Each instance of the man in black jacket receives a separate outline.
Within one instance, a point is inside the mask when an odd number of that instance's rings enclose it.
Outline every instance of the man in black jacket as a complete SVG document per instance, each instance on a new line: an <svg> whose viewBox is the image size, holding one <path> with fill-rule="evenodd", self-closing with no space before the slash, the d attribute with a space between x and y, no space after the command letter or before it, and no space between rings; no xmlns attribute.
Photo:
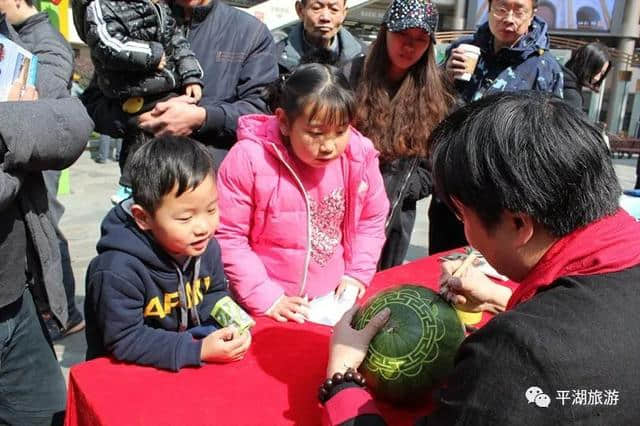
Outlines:
<svg viewBox="0 0 640 426"><path fill-rule="evenodd" d="M262 95L263 88L277 78L278 73L273 38L264 24L246 13L217 0L177 0L176 15L180 24L185 25L188 40L204 71L203 97L197 105L190 98L182 96L160 103L151 111L140 116L138 125L157 136L168 134L180 136L191 136L205 144L214 154L217 165L236 140L235 131L238 117L246 114L266 112L267 107ZM81 97L89 113L95 121L97 131L118 138L123 137L128 117L122 112L120 103L112 102L102 97L99 90L92 83ZM82 0L74 0L74 10Z"/></svg>
<svg viewBox="0 0 640 426"><path fill-rule="evenodd" d="M41 171L68 167L81 154L92 127L92 123L79 101L70 97L65 99L30 102L0 102L0 218L0 333L0 424L20 424L37 425L62 424L65 403L65 384L58 363L39 323L29 288L46 293L52 312L65 324L67 320L67 303L62 283L58 242L50 237L55 234L48 208L46 191ZM19 43L17 35L0 13L0 33ZM25 101L37 98L37 93L31 89L32 96L21 98Z"/></svg>
<svg viewBox="0 0 640 426"><path fill-rule="evenodd" d="M455 112L432 133L434 187L464 222L465 235L494 268L520 284L513 294L505 287L494 283L470 267L459 278L451 276L461 263L446 263L441 281L444 295L467 312L486 309L507 310L465 339L457 353L454 371L447 379L436 412L426 418L427 425L569 425L612 425L635 424L640 416L640 330L635 325L640 319L640 224L618 207L620 187L599 128L563 100L537 92L490 95ZM360 365L376 329L384 325L384 317L375 317L378 326L356 332L349 326L353 310L336 326L327 375ZM337 387L327 406L330 418L345 419L343 425L380 425L385 423L365 401L363 390L355 389L345 392Z"/></svg>

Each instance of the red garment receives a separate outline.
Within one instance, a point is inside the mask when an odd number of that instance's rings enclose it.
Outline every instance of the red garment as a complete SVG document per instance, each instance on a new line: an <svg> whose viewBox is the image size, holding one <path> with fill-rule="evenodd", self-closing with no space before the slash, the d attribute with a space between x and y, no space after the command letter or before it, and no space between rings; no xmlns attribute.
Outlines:
<svg viewBox="0 0 640 426"><path fill-rule="evenodd" d="M66 426L127 425L221 425L244 426L268 425L281 426L320 426L324 409L317 400L316 391L325 378L331 328L311 323L279 323L267 317L255 317L257 324L252 330L252 344L244 359L230 364L206 364L199 368L184 368L176 373L155 368L117 362L108 358L100 358L73 366L70 371L66 418ZM435 255L377 273L362 301L382 290L401 283L413 283L437 290L441 269L439 256ZM397 407L381 402L375 404L391 426L412 426L415 419L424 416L433 410L433 401L425 399L424 403L411 408ZM354 395L349 407L356 407L371 412L370 396L364 389L354 388L344 396ZM341 420L346 414L337 411L325 420ZM482 325L492 316L485 312ZM334 407L340 401L332 399L330 406ZM358 397L357 392L365 392Z"/></svg>
<svg viewBox="0 0 640 426"><path fill-rule="evenodd" d="M355 408L358 416L373 414L380 416L380 413L376 406L374 401L369 393L365 390L361 388L348 388L340 391L342 398L332 398L326 402L326 408L323 412L322 425L339 425L353 419L353 413Z"/></svg>
<svg viewBox="0 0 640 426"><path fill-rule="evenodd" d="M517 305L533 297L539 290L553 283L556 279L566 276L579 276L601 274L618 271L640 264L640 223L620 208L614 215L606 217L573 232L554 243L513 293L506 308L511 309Z"/></svg>

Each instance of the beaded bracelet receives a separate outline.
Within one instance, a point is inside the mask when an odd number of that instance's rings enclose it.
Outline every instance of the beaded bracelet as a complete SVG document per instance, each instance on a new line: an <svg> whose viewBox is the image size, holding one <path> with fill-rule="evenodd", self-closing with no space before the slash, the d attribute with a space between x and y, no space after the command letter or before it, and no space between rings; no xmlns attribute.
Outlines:
<svg viewBox="0 0 640 426"><path fill-rule="evenodd" d="M333 375L332 377L327 379L320 387L318 393L318 398L321 403L325 403L331 394L334 387L340 384L348 382L353 382L359 386L364 387L366 383L365 379L362 375L352 368L348 368L344 375L338 372Z"/></svg>

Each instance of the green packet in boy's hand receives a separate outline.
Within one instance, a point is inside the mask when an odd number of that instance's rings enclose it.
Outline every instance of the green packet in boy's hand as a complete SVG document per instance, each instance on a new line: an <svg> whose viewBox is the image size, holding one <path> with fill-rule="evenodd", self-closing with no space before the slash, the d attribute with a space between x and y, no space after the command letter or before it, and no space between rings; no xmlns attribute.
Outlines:
<svg viewBox="0 0 640 426"><path fill-rule="evenodd" d="M255 325L255 321L234 301L228 296L223 296L215 305L211 312L211 316L223 327L226 327L230 325L235 325L240 331L242 333Z"/></svg>

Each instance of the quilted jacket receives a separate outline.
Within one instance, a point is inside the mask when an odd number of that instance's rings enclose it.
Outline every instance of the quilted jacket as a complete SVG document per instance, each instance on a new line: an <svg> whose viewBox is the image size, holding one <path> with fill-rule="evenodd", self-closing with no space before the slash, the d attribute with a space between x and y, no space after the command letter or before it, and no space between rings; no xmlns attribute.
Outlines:
<svg viewBox="0 0 640 426"><path fill-rule="evenodd" d="M73 0L74 18L80 37L89 45L96 70L98 84L104 95L110 98L123 99L134 96L143 96L163 94L193 83L202 85L203 71L180 27L177 24L168 5L162 1L155 3L151 0ZM166 55L166 65L162 71L157 69L163 55Z"/></svg>

